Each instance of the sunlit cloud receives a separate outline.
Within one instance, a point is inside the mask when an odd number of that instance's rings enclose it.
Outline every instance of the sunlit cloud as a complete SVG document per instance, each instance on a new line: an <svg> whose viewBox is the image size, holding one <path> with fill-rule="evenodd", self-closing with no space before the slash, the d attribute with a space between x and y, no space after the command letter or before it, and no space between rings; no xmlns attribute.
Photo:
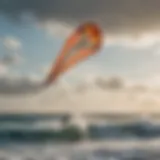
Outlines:
<svg viewBox="0 0 160 160"><path fill-rule="evenodd" d="M121 77L115 77L101 78L97 75L98 76L92 79L92 83L88 83L88 80L85 80L85 76L82 82L76 85L73 85L64 79L60 82L43 91L36 94L31 94L32 90L35 93L35 85L39 89L38 85L40 81L34 78L12 78L1 79L0 82L1 92L0 105L4 106L7 108L2 107L2 110L8 110L6 109L15 110L21 112L22 110L27 112L31 111L32 112L57 112L61 111L65 112L78 113L94 112L98 113L111 112L121 113L126 112L128 113L133 112L139 113L143 111L147 105L147 112L159 112L158 104L160 104L159 95L160 97L160 92L158 92L158 88L155 90L146 85L135 84L130 86L126 85L126 81ZM97 79L103 79L104 87L100 84L97 85ZM6 95L11 95L11 93L20 93L21 96L8 96ZM30 94L25 94L28 90Z"/></svg>
<svg viewBox="0 0 160 160"><path fill-rule="evenodd" d="M105 42L106 46L119 46L127 48L136 49L148 49L152 47L156 47L155 46L160 44L160 40L159 36L160 34L158 33L154 34L143 34L138 36L132 37L128 36L114 37L107 37L106 35L106 39Z"/></svg>

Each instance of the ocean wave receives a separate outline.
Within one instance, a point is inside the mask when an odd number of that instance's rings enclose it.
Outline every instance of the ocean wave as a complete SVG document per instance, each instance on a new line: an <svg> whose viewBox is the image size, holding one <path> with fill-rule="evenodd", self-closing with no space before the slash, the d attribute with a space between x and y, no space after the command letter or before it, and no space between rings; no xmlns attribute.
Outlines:
<svg viewBox="0 0 160 160"><path fill-rule="evenodd" d="M96 138L101 138L99 139L106 138L143 138L141 139L148 138L155 138L160 137L160 125L156 124L156 125L151 123L137 122L134 122L126 124L122 124L102 125L104 126L100 125L101 126L91 125L89 127L89 137Z"/></svg>
<svg viewBox="0 0 160 160"><path fill-rule="evenodd" d="M113 121L108 121L98 124L88 124L84 131L79 125L67 123L67 116L59 116L43 115L39 116L35 115L15 116L8 115L6 116L2 115L0 118L0 143L9 142L44 142L53 141L51 142L58 141L78 141L86 139L96 140L107 139L105 140L116 139L151 139L160 138L160 123L154 123L151 121L136 121L121 123L117 123Z"/></svg>

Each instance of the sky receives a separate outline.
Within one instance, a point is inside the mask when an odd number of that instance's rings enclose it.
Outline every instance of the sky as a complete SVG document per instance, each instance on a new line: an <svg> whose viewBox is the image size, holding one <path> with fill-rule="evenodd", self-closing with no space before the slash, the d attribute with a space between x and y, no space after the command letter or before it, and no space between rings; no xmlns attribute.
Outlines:
<svg viewBox="0 0 160 160"><path fill-rule="evenodd" d="M7 0L1 0L0 3L0 112L51 112L62 111L78 113L85 112L140 112L144 113L160 111L160 78L159 74L160 68L160 30L160 13L159 9L160 5L160 0L103 0L99 1L95 0L31 0ZM41 88L41 84L47 75L51 66L63 45L65 40L76 27L87 21L94 21L101 27L104 35L104 40L102 48L97 55L89 58L89 59L73 68L59 78L58 82L50 87L39 92Z"/></svg>

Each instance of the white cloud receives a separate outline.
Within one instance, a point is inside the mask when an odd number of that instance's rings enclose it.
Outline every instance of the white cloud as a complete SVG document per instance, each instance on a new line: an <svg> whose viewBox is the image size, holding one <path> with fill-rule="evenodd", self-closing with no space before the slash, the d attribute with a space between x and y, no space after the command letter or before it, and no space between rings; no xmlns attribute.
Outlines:
<svg viewBox="0 0 160 160"><path fill-rule="evenodd" d="M22 53L22 45L21 43L17 38L13 37L3 37L5 38L1 38L1 40L3 44L4 48L6 52L2 55L1 54L0 61L0 75L2 75L8 73L10 67L14 65L18 65L22 63L23 62Z"/></svg>
<svg viewBox="0 0 160 160"><path fill-rule="evenodd" d="M146 33L134 35L116 34L108 34L107 36L107 32L104 36L104 45L105 47L110 46L118 46L133 49L147 49L155 46L160 44L160 32L156 31L158 32L149 33ZM73 32L76 27L75 25L73 28L73 26L66 23L55 21L44 21L46 22L37 23L37 26L45 30L49 35L56 36L59 38L62 37L64 38L68 36Z"/></svg>
<svg viewBox="0 0 160 160"><path fill-rule="evenodd" d="M105 45L107 46L112 45L121 46L126 48L137 49L147 49L151 47L153 47L160 44L160 37L159 39L160 33L158 32L156 33L152 33L144 34L137 36L134 37L130 36L123 36L125 35L112 37L111 36L109 37L106 36Z"/></svg>
<svg viewBox="0 0 160 160"><path fill-rule="evenodd" d="M21 43L17 38L10 36L8 36L3 39L3 44L5 48L11 51L16 51L20 49L21 49L22 45L21 47Z"/></svg>
<svg viewBox="0 0 160 160"><path fill-rule="evenodd" d="M43 87L40 81L39 81L32 76L33 77L18 77L8 76L4 76L0 78L0 95L9 95L16 96L18 93L18 95L29 94L38 92Z"/></svg>
<svg viewBox="0 0 160 160"><path fill-rule="evenodd" d="M152 73L154 74L150 74L150 76L146 79L145 83L148 87L153 88L155 89L160 87L160 76L157 72L157 74Z"/></svg>
<svg viewBox="0 0 160 160"><path fill-rule="evenodd" d="M41 28L46 30L49 35L60 37L60 36L64 37L69 35L73 30L74 28L71 26L65 23L61 23L54 21L45 21L47 22L37 23L36 22L37 27Z"/></svg>
<svg viewBox="0 0 160 160"><path fill-rule="evenodd" d="M0 65L0 77L6 75L8 73L8 69L5 65L1 64Z"/></svg>
<svg viewBox="0 0 160 160"><path fill-rule="evenodd" d="M14 53L16 54L6 54L2 57L0 61L1 63L2 64L7 66L20 64L22 62L22 58L21 55Z"/></svg>
<svg viewBox="0 0 160 160"><path fill-rule="evenodd" d="M15 65L20 65L23 59L22 58L22 45L21 41L14 37L10 36L6 37L0 39L2 40L5 50L8 51L4 53L0 59L0 96L7 95L15 96L20 95L24 96L26 94L30 94L38 92L43 86L41 82L39 77L37 75L30 73L32 74L25 76L27 77L22 77L18 74L16 75L10 72L10 68Z"/></svg>
<svg viewBox="0 0 160 160"><path fill-rule="evenodd" d="M107 113L112 112L137 112L139 113L144 111L147 112L160 112L159 106L160 104L159 95L160 97L160 92L156 91L148 86L134 85L127 86L125 81L121 78L116 77L116 82L121 82L118 84L124 84L119 88L112 85L110 86L112 79L115 83L115 78L113 77L103 78L103 80L108 87L102 87L96 84L96 80L100 77L98 76L92 79L92 83L88 83L84 78L82 82L75 86L65 81L65 80L48 88L43 90L43 88L40 93L39 91L41 82L40 79L38 81L33 75L33 78L23 78L19 77L11 78L5 78L0 80L0 107L1 105L0 111L31 112L52 112L61 111L77 113L77 114L85 112Z"/></svg>

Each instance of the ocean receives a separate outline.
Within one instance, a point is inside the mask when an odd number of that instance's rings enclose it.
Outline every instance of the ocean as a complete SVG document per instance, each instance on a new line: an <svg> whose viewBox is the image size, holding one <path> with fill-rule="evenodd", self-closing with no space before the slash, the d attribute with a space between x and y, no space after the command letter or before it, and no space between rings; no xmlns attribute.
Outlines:
<svg viewBox="0 0 160 160"><path fill-rule="evenodd" d="M143 119L138 119L128 120L126 119L122 121L116 119L115 115L110 117L109 119L101 121L97 120L87 122L85 128L79 125L74 123L70 123L72 120L72 116L65 114L40 114L25 114L18 115L20 114L0 114L0 159L7 160L68 160L160 160L160 125L159 120ZM88 119L83 117L81 118Z"/></svg>

